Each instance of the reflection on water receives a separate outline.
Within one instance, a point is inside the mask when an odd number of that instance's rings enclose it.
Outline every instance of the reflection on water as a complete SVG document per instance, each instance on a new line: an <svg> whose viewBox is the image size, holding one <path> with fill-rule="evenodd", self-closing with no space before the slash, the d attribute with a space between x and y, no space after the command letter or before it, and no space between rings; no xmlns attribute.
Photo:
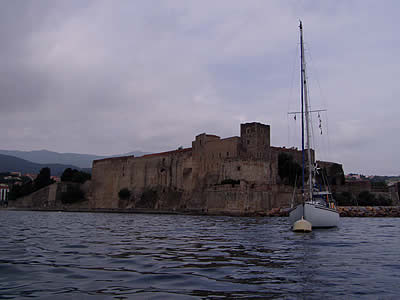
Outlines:
<svg viewBox="0 0 400 300"><path fill-rule="evenodd" d="M297 234L290 231L286 218L246 218L199 216L126 214L108 214L0 211L0 299L31 297L45 299L130 298L147 299L250 298L330 298L393 298L400 294L399 280L400 272L400 263L398 251L400 219L382 218L359 219L343 218L341 228L314 231L310 234Z"/></svg>

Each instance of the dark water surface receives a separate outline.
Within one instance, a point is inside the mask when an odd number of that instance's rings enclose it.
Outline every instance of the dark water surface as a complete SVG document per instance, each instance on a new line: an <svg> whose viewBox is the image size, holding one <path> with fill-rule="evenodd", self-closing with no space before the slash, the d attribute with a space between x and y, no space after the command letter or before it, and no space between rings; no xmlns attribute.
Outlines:
<svg viewBox="0 0 400 300"><path fill-rule="evenodd" d="M290 231L286 218L253 218L164 215L0 211L0 299L36 297L42 299L177 299L252 298L315 299L328 298L396 299L400 297L400 218L342 218L340 228L314 231L310 234L297 234Z"/></svg>

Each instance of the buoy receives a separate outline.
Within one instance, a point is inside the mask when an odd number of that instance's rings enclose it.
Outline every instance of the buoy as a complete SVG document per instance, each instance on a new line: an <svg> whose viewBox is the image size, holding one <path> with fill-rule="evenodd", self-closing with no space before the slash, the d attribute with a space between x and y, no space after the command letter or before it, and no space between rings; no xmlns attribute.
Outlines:
<svg viewBox="0 0 400 300"><path fill-rule="evenodd" d="M301 219L301 220L296 221L293 225L293 231L296 232L311 232L312 230L312 224L306 220L304 220L303 215Z"/></svg>

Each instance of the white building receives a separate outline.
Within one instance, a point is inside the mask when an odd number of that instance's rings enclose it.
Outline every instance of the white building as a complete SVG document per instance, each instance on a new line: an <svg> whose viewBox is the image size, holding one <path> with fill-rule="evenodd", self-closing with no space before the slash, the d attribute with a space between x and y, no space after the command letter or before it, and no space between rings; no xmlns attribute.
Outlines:
<svg viewBox="0 0 400 300"><path fill-rule="evenodd" d="M0 203L8 202L8 200L9 188L7 184L0 184Z"/></svg>

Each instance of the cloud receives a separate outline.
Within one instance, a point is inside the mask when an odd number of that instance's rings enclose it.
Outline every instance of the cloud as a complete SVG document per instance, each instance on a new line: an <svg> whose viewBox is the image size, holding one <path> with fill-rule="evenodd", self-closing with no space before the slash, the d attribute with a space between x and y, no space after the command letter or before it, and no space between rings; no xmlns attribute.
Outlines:
<svg viewBox="0 0 400 300"><path fill-rule="evenodd" d="M292 1L216 1L189 1L116 2L106 1L8 1L0 4L2 50L0 57L3 75L0 79L1 100L0 125L4 129L1 136L4 148L25 150L46 148L54 151L105 154L123 153L138 149L149 151L162 151L190 145L195 135L205 132L226 136L239 135L239 122L258 121L271 124L272 145L299 146L296 124L288 129L287 110L298 110L298 18L304 22L312 107L329 108L329 142L316 142L316 146L327 145L331 148L323 158L343 162L346 170L368 173L400 173L392 166L399 165L399 159L387 149L396 149L397 143L392 137L399 131L397 119L399 89L397 85L399 41L396 32L398 4L394 1L387 1L383 4L372 1L340 1L330 2ZM386 160L376 160L383 155Z"/></svg>

